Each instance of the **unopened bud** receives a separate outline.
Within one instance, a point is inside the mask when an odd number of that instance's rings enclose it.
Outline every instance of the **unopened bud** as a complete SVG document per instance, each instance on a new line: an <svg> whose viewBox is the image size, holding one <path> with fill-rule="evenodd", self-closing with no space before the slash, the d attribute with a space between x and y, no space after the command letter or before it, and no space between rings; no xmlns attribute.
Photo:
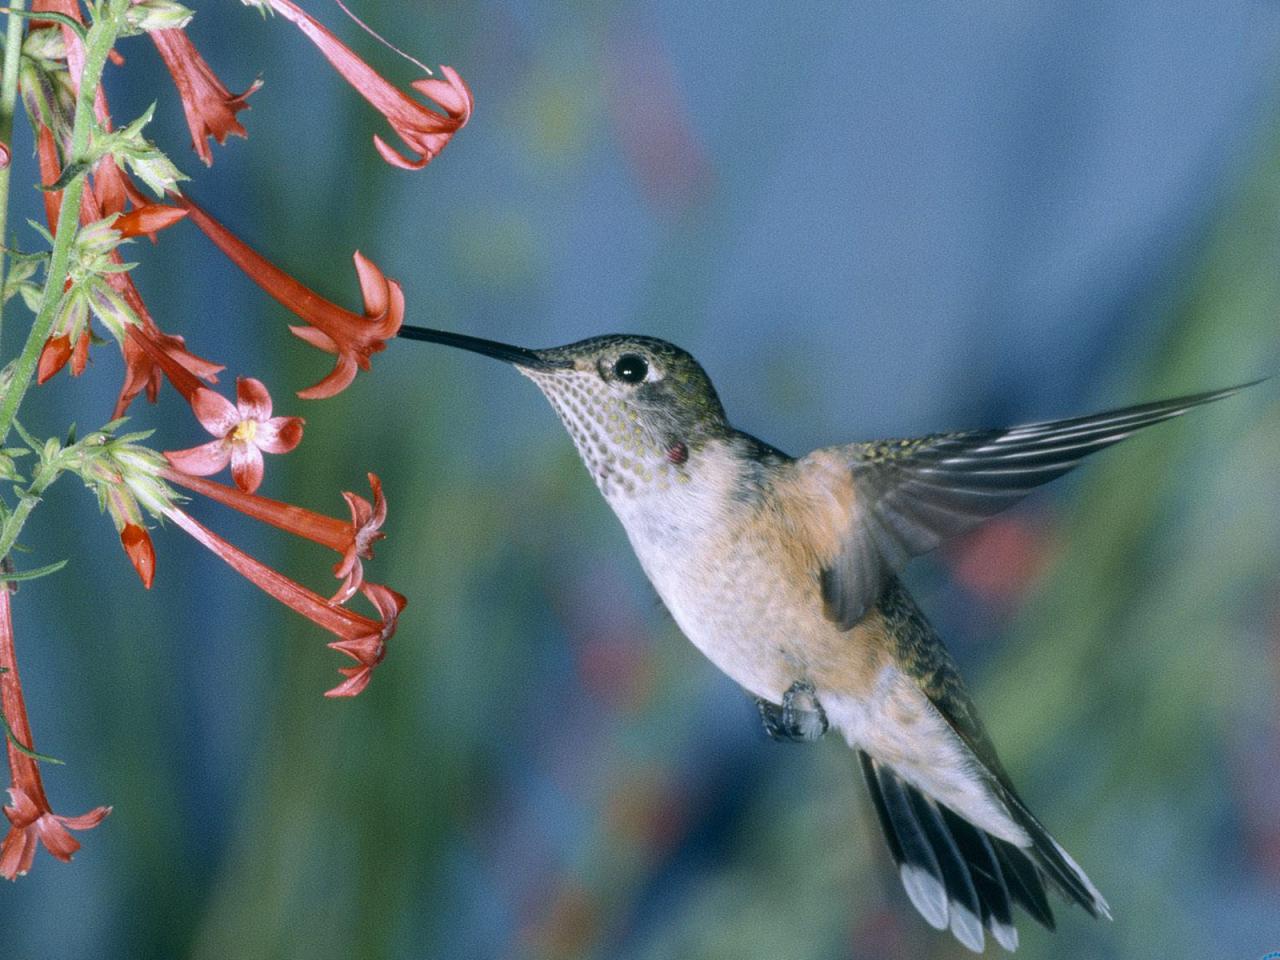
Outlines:
<svg viewBox="0 0 1280 960"><path fill-rule="evenodd" d="M167 29L179 29L185 27L191 20L194 15L193 11L172 0L141 0L132 4L126 15L127 30L136 33Z"/></svg>

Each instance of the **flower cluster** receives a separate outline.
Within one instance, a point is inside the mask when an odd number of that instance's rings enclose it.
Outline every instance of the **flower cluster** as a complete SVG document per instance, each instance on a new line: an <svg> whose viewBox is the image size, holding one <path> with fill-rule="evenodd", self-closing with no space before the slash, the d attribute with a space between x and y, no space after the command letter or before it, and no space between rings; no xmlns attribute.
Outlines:
<svg viewBox="0 0 1280 960"><path fill-rule="evenodd" d="M349 517L332 517L261 495L267 455L287 455L304 440L304 419L293 411L277 416L266 383L250 375L237 376L234 401L218 389L224 366L191 350L182 334L161 327L143 301L123 252L128 243L191 223L265 292L299 319L290 329L303 342L337 357L332 371L297 396L304 401L332 397L344 390L399 330L406 312L402 287L358 251L353 254L362 303L355 311L323 298L247 245L182 191L183 174L145 134L151 111L116 126L101 79L106 62L125 64L115 45L126 37L146 35L171 75L200 161L213 165L212 143L247 134L239 116L262 85L257 79L235 94L218 78L184 31L192 13L173 0L35 0L20 30L8 30L4 62L18 62L16 90L0 93L0 115L11 116L19 96L33 130L36 149L34 177L43 192L46 225L36 225L43 251L6 250L0 264L0 293L5 307L25 303L33 318L19 355L0 367L0 708L11 779L4 813L10 826L0 845L0 876L12 879L30 870L38 844L65 861L80 847L72 832L93 828L111 811L105 806L73 818L54 814L44 788L19 677L13 629L13 583L56 572L61 563L17 571L10 555L43 491L65 473L79 477L114 526L126 557L147 590L162 576L150 524L164 520L191 536L256 586L333 635L328 646L350 660L329 698L362 693L385 654L406 599L392 588L365 579L365 567L388 515L380 478L369 472L370 499L345 491ZM375 137L374 148L390 165L419 170L435 158L470 117L473 97L459 74L449 67L411 84L412 94L392 85L292 0L244 0L297 28L352 88L383 115L408 152ZM35 437L17 419L29 388L86 372L94 345L115 341L125 368L112 412L102 427L78 439L72 431L62 439ZM202 497L336 552L337 589L327 598L251 556L197 520L183 506L189 495ZM122 433L123 417L140 393L155 404L166 381L212 439L185 449L156 450L149 432ZM0 236L6 235L7 179L0 193ZM13 162L9 144L0 142L0 168ZM349 607L358 595L369 605L369 614ZM231 484L211 479L229 467Z"/></svg>

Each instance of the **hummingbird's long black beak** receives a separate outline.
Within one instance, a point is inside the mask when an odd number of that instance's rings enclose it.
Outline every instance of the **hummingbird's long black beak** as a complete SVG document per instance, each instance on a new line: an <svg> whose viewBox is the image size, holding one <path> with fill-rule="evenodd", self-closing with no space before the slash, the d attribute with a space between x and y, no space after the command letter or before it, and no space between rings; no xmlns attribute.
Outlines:
<svg viewBox="0 0 1280 960"><path fill-rule="evenodd" d="M446 345L477 353L530 369L565 369L572 366L572 361L555 361L547 359L529 349L481 338L406 324L401 326L398 335L402 338Z"/></svg>

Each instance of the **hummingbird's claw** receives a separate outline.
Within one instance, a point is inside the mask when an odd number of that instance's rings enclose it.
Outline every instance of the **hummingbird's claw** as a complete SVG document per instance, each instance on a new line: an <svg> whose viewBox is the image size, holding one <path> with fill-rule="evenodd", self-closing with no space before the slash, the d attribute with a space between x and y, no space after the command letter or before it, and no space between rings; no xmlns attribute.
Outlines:
<svg viewBox="0 0 1280 960"><path fill-rule="evenodd" d="M818 700L813 685L807 681L796 681L783 695L781 707L761 698L756 699L766 733L774 740L793 742L808 742L820 739L829 728L825 711Z"/></svg>

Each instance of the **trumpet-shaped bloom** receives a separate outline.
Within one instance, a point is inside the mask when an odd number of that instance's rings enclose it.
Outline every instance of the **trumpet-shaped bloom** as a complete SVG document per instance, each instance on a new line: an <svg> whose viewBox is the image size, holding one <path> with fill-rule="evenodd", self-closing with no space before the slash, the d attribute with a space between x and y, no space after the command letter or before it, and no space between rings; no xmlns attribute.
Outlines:
<svg viewBox="0 0 1280 960"><path fill-rule="evenodd" d="M11 803L2 809L11 826L0 844L0 877L11 880L30 871L38 844L42 843L51 854L64 861L70 860L81 844L68 831L91 829L104 819L111 807L102 806L76 818L53 814L43 786L37 760L32 754L32 738L17 668L11 609L11 594L5 586L0 586L0 710L3 714L4 726L0 736L4 736L12 782L8 790Z"/></svg>
<svg viewBox="0 0 1280 960"><path fill-rule="evenodd" d="M216 439L189 449L165 452L166 458L178 469L190 474L205 476L218 472L230 464L232 475L238 487L252 494L260 485L264 474L263 453L282 454L292 451L301 441L304 421L299 417L272 417L272 400L264 384L254 378L242 377L237 379L237 402L233 404L223 396L205 387L197 387L190 399L193 411L200 422Z"/></svg>
<svg viewBox="0 0 1280 960"><path fill-rule="evenodd" d="M263 0L280 16L296 25L315 45L336 70L376 109L383 115L396 133L419 157L409 158L399 153L378 136L374 137L375 148L387 162L404 169L422 169L448 144L454 134L468 122L474 106L474 99L469 88L456 71L446 65L440 68L444 79L422 78L410 84L416 91L429 98L444 110L443 114L410 97L384 79L325 27L289 0Z"/></svg>
<svg viewBox="0 0 1280 960"><path fill-rule="evenodd" d="M81 844L71 835L70 830L83 831L97 826L111 811L111 807L101 806L83 815L71 817L54 814L40 795L38 800L21 787L12 787L8 790L12 804L4 807L4 813L12 825L0 846L0 877L11 880L29 872L38 845L42 844L57 859L69 862Z"/></svg>
<svg viewBox="0 0 1280 960"><path fill-rule="evenodd" d="M239 111L248 108L247 98L261 87L262 79L257 79L242 93L233 95L217 77L182 29L167 29L151 31L150 35L178 90L192 139L192 147L206 166L212 165L213 159L208 140L210 136L222 145L230 134L245 138L248 134L235 116Z"/></svg>
<svg viewBox="0 0 1280 960"><path fill-rule="evenodd" d="M372 544L386 535L380 530L387 517L387 505L379 478L373 473L367 474L373 494L373 503L351 492L343 492L351 513L351 522L346 522L294 505L274 500L176 470L163 473L164 478L247 515L336 551L343 556L334 567L334 575L343 581L330 603L346 603L364 584L362 560L372 558Z"/></svg>
<svg viewBox="0 0 1280 960"><path fill-rule="evenodd" d="M260 255L186 196L170 199L188 211L190 218L230 259L267 293L310 325L289 327L294 334L315 347L338 356L336 367L319 382L297 394L304 399L318 399L332 396L349 386L358 369L369 370L371 355L385 349L386 341L395 336L403 322L405 302L400 284L386 277L378 267L357 251L354 258L364 300L364 315L356 314L324 299Z"/></svg>
<svg viewBox="0 0 1280 960"><path fill-rule="evenodd" d="M390 588L378 584L364 583L361 590L378 611L378 620L370 619L322 597L240 550L178 508L172 507L165 512L167 517L238 572L272 597L338 637L330 646L355 660L357 665L339 669L347 679L324 694L329 697L355 696L367 686L373 670L385 657L387 643L395 632L399 616L406 604L406 598Z"/></svg>

